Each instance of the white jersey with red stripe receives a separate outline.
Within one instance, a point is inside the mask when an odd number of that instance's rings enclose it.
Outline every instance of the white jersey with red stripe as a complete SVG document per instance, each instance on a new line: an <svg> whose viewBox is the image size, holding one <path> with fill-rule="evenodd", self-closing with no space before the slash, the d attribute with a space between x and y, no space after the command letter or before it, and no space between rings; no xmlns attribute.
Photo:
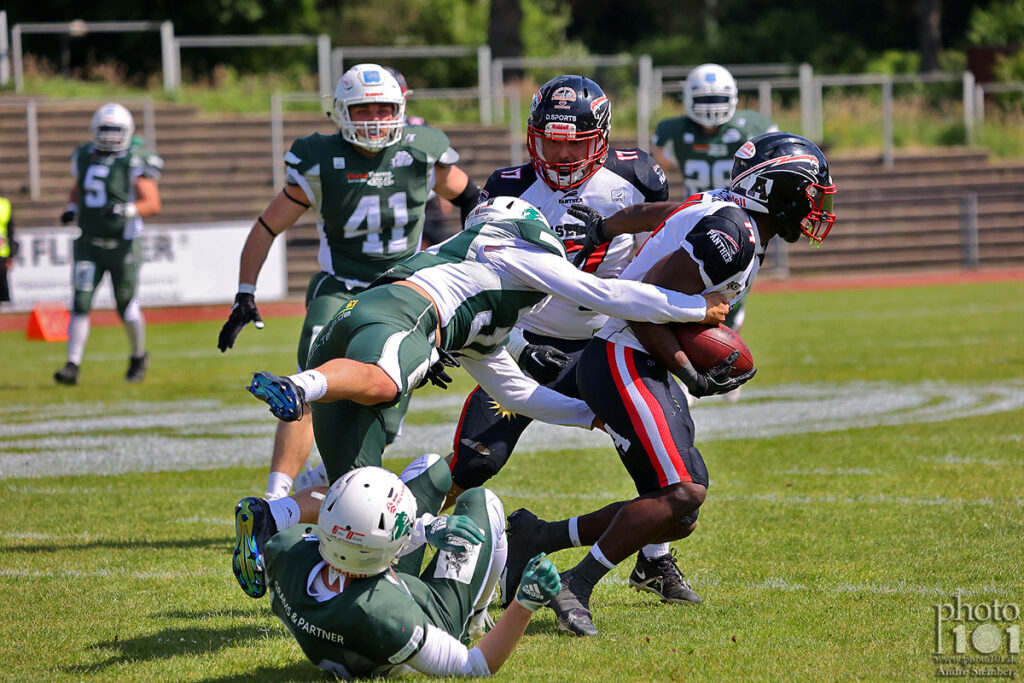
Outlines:
<svg viewBox="0 0 1024 683"><path fill-rule="evenodd" d="M744 296L751 286L763 255L759 233L755 222L731 197L724 189L691 196L654 231L618 278L639 281L658 263L669 254L684 248L698 266L704 285L702 293L721 292L733 303ZM598 337L639 350L645 350L625 320L609 318L596 333Z"/></svg>
<svg viewBox="0 0 1024 683"><path fill-rule="evenodd" d="M605 165L578 187L570 190L555 190L538 177L531 163L497 170L490 177L481 193L480 202L492 196L516 196L536 206L562 240L570 258L583 246L582 222L566 213L572 204L584 204L607 217L627 206L648 201L665 201L668 197L667 179L660 166L646 153L638 149L611 149ZM518 327L538 334L564 339L588 339L608 318L556 294L535 311L523 317ZM647 235L640 236L625 235L617 237L594 252L581 269L603 278L618 277Z"/></svg>

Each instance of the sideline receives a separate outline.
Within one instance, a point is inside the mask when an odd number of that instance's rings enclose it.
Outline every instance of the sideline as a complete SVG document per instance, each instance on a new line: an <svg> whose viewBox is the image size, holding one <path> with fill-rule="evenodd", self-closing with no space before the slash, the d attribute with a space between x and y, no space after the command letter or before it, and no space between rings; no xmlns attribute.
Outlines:
<svg viewBox="0 0 1024 683"><path fill-rule="evenodd" d="M1002 268L998 269L927 271L916 273L875 273L837 276L801 277L782 279L761 278L754 284L754 292L760 293L901 287L918 287L1012 281L1024 281L1024 268ZM143 309L147 324L160 324L217 320L225 321L230 310L230 303L195 306L157 307ZM305 313L304 300L297 296L276 302L257 302L262 317L299 316ZM24 331L27 327L30 312L0 313L0 332ZM90 320L93 326L120 326L120 320L113 309L93 310Z"/></svg>

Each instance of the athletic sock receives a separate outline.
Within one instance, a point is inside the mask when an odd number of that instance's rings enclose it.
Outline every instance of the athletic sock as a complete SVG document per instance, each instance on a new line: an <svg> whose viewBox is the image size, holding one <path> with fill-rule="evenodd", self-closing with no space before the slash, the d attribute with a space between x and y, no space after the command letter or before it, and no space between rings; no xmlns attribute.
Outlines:
<svg viewBox="0 0 1024 683"><path fill-rule="evenodd" d="M658 544L650 544L643 547L642 553L645 558L652 559L668 554L670 551L670 543L660 543Z"/></svg>
<svg viewBox="0 0 1024 683"><path fill-rule="evenodd" d="M570 520L560 520L562 521L547 522L538 535L538 541L540 549L547 553L551 553L578 545L573 543L570 533Z"/></svg>
<svg viewBox="0 0 1024 683"><path fill-rule="evenodd" d="M288 496L293 483L293 479L285 473L279 472L270 472L268 476L267 490L264 498L269 502Z"/></svg>
<svg viewBox="0 0 1024 683"><path fill-rule="evenodd" d="M328 386L326 377L320 372L316 370L308 370L297 374L288 376L295 384L303 389L305 393L305 400L308 402L317 400L323 397L327 393Z"/></svg>
<svg viewBox="0 0 1024 683"><path fill-rule="evenodd" d="M301 512L298 503L292 498L287 497L272 501L268 501L270 511L279 532L291 526L300 522L300 518Z"/></svg>
<svg viewBox="0 0 1024 683"><path fill-rule="evenodd" d="M613 568L596 545L591 548L591 552L577 565L568 572L572 591L580 601L587 605L594 586Z"/></svg>
<svg viewBox="0 0 1024 683"><path fill-rule="evenodd" d="M67 349L67 361L81 366L85 346L90 334L90 319L88 314L84 314L72 313L70 319L68 330L69 337Z"/></svg>

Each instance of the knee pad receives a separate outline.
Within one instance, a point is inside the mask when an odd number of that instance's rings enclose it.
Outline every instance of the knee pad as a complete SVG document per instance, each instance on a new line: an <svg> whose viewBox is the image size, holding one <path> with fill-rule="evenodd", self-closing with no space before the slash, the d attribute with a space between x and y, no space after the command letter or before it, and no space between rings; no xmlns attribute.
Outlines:
<svg viewBox="0 0 1024 683"><path fill-rule="evenodd" d="M461 488L466 490L484 485L490 479L500 471L508 459L508 454L499 446L493 446L486 455L476 450L464 446L460 446L457 459L453 462L452 471L453 480Z"/></svg>
<svg viewBox="0 0 1024 683"><path fill-rule="evenodd" d="M133 298L123 306L118 301L118 311L121 317L124 322L133 322L139 319L141 315L141 308L138 302L137 298Z"/></svg>

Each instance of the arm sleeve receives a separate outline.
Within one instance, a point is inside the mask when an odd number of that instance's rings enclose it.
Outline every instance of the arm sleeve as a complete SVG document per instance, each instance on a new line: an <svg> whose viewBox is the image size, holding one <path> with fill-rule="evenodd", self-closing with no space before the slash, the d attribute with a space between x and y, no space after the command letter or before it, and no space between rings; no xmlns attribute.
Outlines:
<svg viewBox="0 0 1024 683"><path fill-rule="evenodd" d="M490 676L491 672L481 651L477 648L469 649L450 634L432 625L428 625L424 645L415 655L404 663L419 672L429 675L441 677L456 676Z"/></svg>
<svg viewBox="0 0 1024 683"><path fill-rule="evenodd" d="M497 351L479 360L464 356L460 359L463 367L483 388L505 408L538 420L553 424L591 428L595 415L583 401L571 398L540 385L524 374L507 350L503 347Z"/></svg>
<svg viewBox="0 0 1024 683"><path fill-rule="evenodd" d="M674 322L701 322L706 315L706 300L700 295L690 295L631 280L604 279L579 271L564 259L535 247L525 246L521 242L514 246L491 247L487 249L487 259L500 268L531 288L562 297L590 309L618 319L659 323Z"/></svg>

